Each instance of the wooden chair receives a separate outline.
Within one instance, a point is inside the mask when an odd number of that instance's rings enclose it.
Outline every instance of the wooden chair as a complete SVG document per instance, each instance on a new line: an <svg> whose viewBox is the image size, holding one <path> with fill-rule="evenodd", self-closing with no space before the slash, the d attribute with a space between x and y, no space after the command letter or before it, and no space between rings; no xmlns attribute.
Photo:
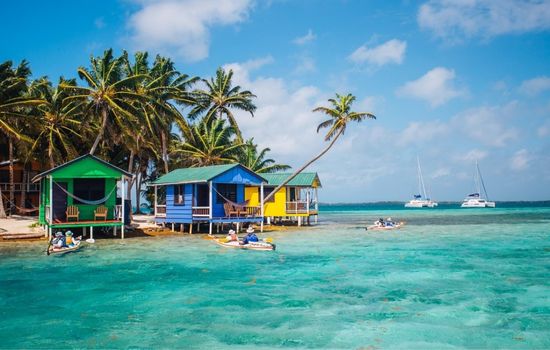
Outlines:
<svg viewBox="0 0 550 350"><path fill-rule="evenodd" d="M72 217L73 218L77 221L79 220L79 211L78 207L73 205L74 206L68 206L66 210L66 219L68 223Z"/></svg>
<svg viewBox="0 0 550 350"><path fill-rule="evenodd" d="M94 220L99 220L97 219L103 217L103 221L107 221L107 214L108 210L107 207L106 207L102 205L102 206L97 207L94 212Z"/></svg>
<svg viewBox="0 0 550 350"><path fill-rule="evenodd" d="M227 203L224 203L224 207L225 215L228 217L232 217L233 215L238 217L239 215L239 211L234 208L234 206L229 203L225 202Z"/></svg>

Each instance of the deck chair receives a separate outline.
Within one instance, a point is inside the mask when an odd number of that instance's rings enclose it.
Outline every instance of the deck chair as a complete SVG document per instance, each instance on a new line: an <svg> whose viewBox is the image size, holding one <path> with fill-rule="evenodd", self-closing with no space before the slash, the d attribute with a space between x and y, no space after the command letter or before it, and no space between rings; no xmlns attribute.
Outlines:
<svg viewBox="0 0 550 350"><path fill-rule="evenodd" d="M239 214L239 211L234 208L234 206L227 202L225 204L224 202L224 207L225 215L228 217L237 216L238 218Z"/></svg>
<svg viewBox="0 0 550 350"><path fill-rule="evenodd" d="M66 219L68 223L72 217L73 218L77 221L79 220L79 210L77 206L71 205L73 206L68 206L66 210Z"/></svg>
<svg viewBox="0 0 550 350"><path fill-rule="evenodd" d="M102 206L97 207L94 212L94 220L99 220L97 219L103 217L103 221L107 221L107 214L108 210L107 207L106 207L102 205Z"/></svg>

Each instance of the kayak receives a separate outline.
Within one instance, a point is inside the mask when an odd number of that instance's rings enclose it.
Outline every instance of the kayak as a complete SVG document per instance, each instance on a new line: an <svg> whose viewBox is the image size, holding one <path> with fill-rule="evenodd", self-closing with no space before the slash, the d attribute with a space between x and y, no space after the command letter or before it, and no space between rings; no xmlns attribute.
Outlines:
<svg viewBox="0 0 550 350"><path fill-rule="evenodd" d="M70 247L56 248L52 246L51 245L48 249L48 253L51 254L60 254L78 250L80 247L80 243L82 242L78 240L75 240L75 244L74 245Z"/></svg>
<svg viewBox="0 0 550 350"><path fill-rule="evenodd" d="M213 239L213 241L219 245L226 247L233 248L241 249L254 250L271 251L276 249L276 245L271 243L259 241L260 242L250 242L246 244L241 244L237 241L226 242L225 239Z"/></svg>
<svg viewBox="0 0 550 350"><path fill-rule="evenodd" d="M398 229L405 225L405 223L403 222L398 222L400 223L396 223L390 226L383 226L376 224L371 225L366 227L366 230L380 230L378 231L389 230Z"/></svg>

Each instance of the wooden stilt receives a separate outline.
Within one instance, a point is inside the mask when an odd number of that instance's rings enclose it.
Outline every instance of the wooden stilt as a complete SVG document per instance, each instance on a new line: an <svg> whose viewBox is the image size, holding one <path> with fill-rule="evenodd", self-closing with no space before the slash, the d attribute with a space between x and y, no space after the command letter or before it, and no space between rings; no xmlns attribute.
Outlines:
<svg viewBox="0 0 550 350"><path fill-rule="evenodd" d="M193 225L191 222L189 225L189 234L192 234L193 232Z"/></svg>
<svg viewBox="0 0 550 350"><path fill-rule="evenodd" d="M93 226L91 226L90 229L90 238L93 239Z"/></svg>
<svg viewBox="0 0 550 350"><path fill-rule="evenodd" d="M116 237L117 231L117 227L115 226L113 226L113 236Z"/></svg>
<svg viewBox="0 0 550 350"><path fill-rule="evenodd" d="M171 231L174 232L174 223L172 223L171 226Z"/></svg>
<svg viewBox="0 0 550 350"><path fill-rule="evenodd" d="M211 221L209 224L209 235L212 235L213 230L212 229L213 225Z"/></svg>

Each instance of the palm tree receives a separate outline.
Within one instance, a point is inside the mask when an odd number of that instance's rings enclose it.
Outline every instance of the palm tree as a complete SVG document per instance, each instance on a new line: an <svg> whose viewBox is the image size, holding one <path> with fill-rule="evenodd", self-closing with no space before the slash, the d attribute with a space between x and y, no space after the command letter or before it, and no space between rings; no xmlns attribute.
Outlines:
<svg viewBox="0 0 550 350"><path fill-rule="evenodd" d="M144 74L125 75L123 68L125 57L113 58L112 48L105 51L102 57L91 57L90 69L81 67L77 70L79 77L87 83L88 87L61 84L63 88L75 91L74 95L68 97L69 100L77 100L85 102L87 112L93 117L95 122L99 121L99 131L89 153L94 154L107 129L112 131L109 136L115 143L121 141L116 139L116 134L131 129L131 125L136 122L136 115L140 112L133 102L137 101L146 103L149 97L131 89L135 82L145 78Z"/></svg>
<svg viewBox="0 0 550 350"><path fill-rule="evenodd" d="M257 173L268 173L287 170L291 168L290 166L283 164L277 164L272 158L265 159L267 153L272 150L269 148L264 148L258 154L258 145L254 143L254 139L252 138L247 140L242 150L238 155L238 162L243 165Z"/></svg>
<svg viewBox="0 0 550 350"><path fill-rule="evenodd" d="M269 200L277 192L310 165L322 156L333 146L336 141L345 131L349 122L360 122L367 118L376 119L376 118L372 113L366 112L355 112L351 111L351 106L356 98L352 94L342 95L336 94L336 98L327 100L332 104L332 108L320 106L312 110L315 112L321 112L329 116L329 118L318 125L317 132L324 128L330 128L324 138L326 142L331 141L317 156L307 162L265 197L264 201Z"/></svg>
<svg viewBox="0 0 550 350"><path fill-rule="evenodd" d="M69 160L75 158L78 154L74 141L80 138L79 128L81 124L80 120L83 102L77 101L67 99L69 90L65 88L60 88L61 85L68 86L75 86L77 82L73 79L67 80L60 78L58 86L53 87L50 81L45 78L41 78L31 84L31 93L44 101L36 108L37 116L35 123L38 127L32 144L31 151L41 153L46 148L50 168L54 168L58 164Z"/></svg>
<svg viewBox="0 0 550 350"><path fill-rule="evenodd" d="M190 140L182 140L174 141L172 145L172 154L176 157L175 161L182 165L196 167L232 163L237 162L237 154L244 145L237 140L233 140L234 131L233 127L225 125L225 120L216 119L211 124L204 120L191 128L193 138Z"/></svg>
<svg viewBox="0 0 550 350"><path fill-rule="evenodd" d="M218 68L215 79L211 77L210 81L203 79L203 81L207 86L207 90L196 90L195 93L197 101L197 105L193 108L189 114L189 119L194 119L200 115L205 114L204 118L207 123L211 122L213 118L221 119L225 116L235 131L238 141L243 142L242 135L231 109L241 110L250 113L253 117L256 107L251 100L256 96L249 91L242 91L240 86L232 87L232 81L233 71L226 72L223 68Z"/></svg>
<svg viewBox="0 0 550 350"><path fill-rule="evenodd" d="M26 141L30 140L27 136L22 133L19 127L22 120L28 119L28 114L25 113L25 108L33 106L43 101L31 97L27 94L28 88L28 78L31 74L28 62L23 60L16 69L11 68L13 64L10 60L0 64L0 134L4 134L7 138L8 142L9 172L10 191L9 194L9 213L12 214L15 195L14 172L14 140L21 140ZM0 197L0 205L3 205L3 199Z"/></svg>

